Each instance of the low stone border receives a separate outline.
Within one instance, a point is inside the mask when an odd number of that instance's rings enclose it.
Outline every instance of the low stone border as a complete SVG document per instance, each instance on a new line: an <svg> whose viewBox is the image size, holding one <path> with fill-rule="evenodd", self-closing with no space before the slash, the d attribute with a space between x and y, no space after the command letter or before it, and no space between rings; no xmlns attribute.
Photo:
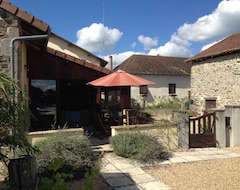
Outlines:
<svg viewBox="0 0 240 190"><path fill-rule="evenodd" d="M26 133L26 135L30 143L33 145L38 141L41 140L46 139L48 135L53 134L59 132L70 133L74 132L78 132L81 134L79 135L84 135L84 130L81 128L69 128L71 129L66 129L54 130L50 130L42 131L32 132Z"/></svg>

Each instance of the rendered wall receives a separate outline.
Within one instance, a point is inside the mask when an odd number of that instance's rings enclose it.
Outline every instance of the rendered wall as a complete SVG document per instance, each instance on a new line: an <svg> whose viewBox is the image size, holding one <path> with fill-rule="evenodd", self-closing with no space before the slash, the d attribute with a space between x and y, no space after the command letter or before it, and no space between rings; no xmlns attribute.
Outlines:
<svg viewBox="0 0 240 190"><path fill-rule="evenodd" d="M164 97L168 97L169 95L169 83L173 83L176 84L176 97L180 99L186 98L188 95L188 91L190 88L190 76L167 76L161 75L163 76L157 75L137 75L140 77L151 81L157 83L152 85L148 85L148 93L146 99L145 97L146 104L151 104L159 101L159 98ZM131 87L131 97L139 102L142 102L141 97L139 93L139 87Z"/></svg>

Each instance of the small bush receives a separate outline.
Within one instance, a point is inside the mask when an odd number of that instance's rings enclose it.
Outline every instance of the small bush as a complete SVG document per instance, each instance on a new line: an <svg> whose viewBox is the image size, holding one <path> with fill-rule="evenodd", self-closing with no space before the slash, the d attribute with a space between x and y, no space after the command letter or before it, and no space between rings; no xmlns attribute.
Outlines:
<svg viewBox="0 0 240 190"><path fill-rule="evenodd" d="M181 103L180 99L179 99L175 97L170 97L162 96L164 97L159 97L157 102L154 102L153 105L150 105L146 108L151 109L169 110L172 110L177 111L181 109Z"/></svg>
<svg viewBox="0 0 240 190"><path fill-rule="evenodd" d="M161 144L158 142L156 138L143 133L137 132L131 132L127 133L120 133L115 136L111 137L110 140L111 145L113 148L115 153L120 156L128 158L137 160L141 162L145 162L150 163L157 160L161 159L161 156L163 152L163 148Z"/></svg>
<svg viewBox="0 0 240 190"><path fill-rule="evenodd" d="M74 176L83 177L84 173L89 171L94 165L96 161L93 152L90 142L87 137L78 134L70 133L58 132L58 133L51 135L45 140L39 141L36 145L40 152L36 157L38 169L39 177L48 177L52 174L48 169L48 165L53 162L57 159L63 160L64 163L58 172L68 173L72 172Z"/></svg>

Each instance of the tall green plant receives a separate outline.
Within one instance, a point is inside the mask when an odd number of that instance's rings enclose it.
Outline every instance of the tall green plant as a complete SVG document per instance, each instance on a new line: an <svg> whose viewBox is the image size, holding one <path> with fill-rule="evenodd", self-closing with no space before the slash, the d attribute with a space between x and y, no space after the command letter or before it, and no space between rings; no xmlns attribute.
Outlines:
<svg viewBox="0 0 240 190"><path fill-rule="evenodd" d="M158 101L153 103L153 104L148 106L147 108L149 109L153 109L168 110L179 111L181 107L181 103L180 99L179 99L175 97L170 97L164 96L162 97L158 97Z"/></svg>
<svg viewBox="0 0 240 190"><path fill-rule="evenodd" d="M20 149L28 154L32 154L34 152L34 148L29 144L25 135L24 129L30 126L30 112L25 103L28 98L24 92L19 88L17 81L8 76L0 71L0 147L7 147L14 152L16 149ZM0 159L5 160L8 158L6 153L0 149Z"/></svg>

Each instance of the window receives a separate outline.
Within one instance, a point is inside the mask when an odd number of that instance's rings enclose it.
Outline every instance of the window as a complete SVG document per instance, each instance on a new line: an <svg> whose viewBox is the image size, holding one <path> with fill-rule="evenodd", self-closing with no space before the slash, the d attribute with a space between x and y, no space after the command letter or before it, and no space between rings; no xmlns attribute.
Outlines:
<svg viewBox="0 0 240 190"><path fill-rule="evenodd" d="M216 108L216 98L214 97L210 98L205 98L205 108L206 112L207 110L212 108Z"/></svg>
<svg viewBox="0 0 240 190"><path fill-rule="evenodd" d="M141 85L140 88L140 94L143 95L147 95L148 91L148 89L147 85Z"/></svg>
<svg viewBox="0 0 240 190"><path fill-rule="evenodd" d="M56 81L54 80L31 80L31 90L32 98L31 96L32 101L32 105L37 109L52 110L56 110Z"/></svg>
<svg viewBox="0 0 240 190"><path fill-rule="evenodd" d="M169 95L175 95L176 93L176 84L170 83L169 86Z"/></svg>
<svg viewBox="0 0 240 190"><path fill-rule="evenodd" d="M56 81L54 80L31 80L31 110L35 118L33 119L32 120L32 125L31 123L32 129L30 130L44 130L51 129L51 124L53 124L56 119Z"/></svg>

